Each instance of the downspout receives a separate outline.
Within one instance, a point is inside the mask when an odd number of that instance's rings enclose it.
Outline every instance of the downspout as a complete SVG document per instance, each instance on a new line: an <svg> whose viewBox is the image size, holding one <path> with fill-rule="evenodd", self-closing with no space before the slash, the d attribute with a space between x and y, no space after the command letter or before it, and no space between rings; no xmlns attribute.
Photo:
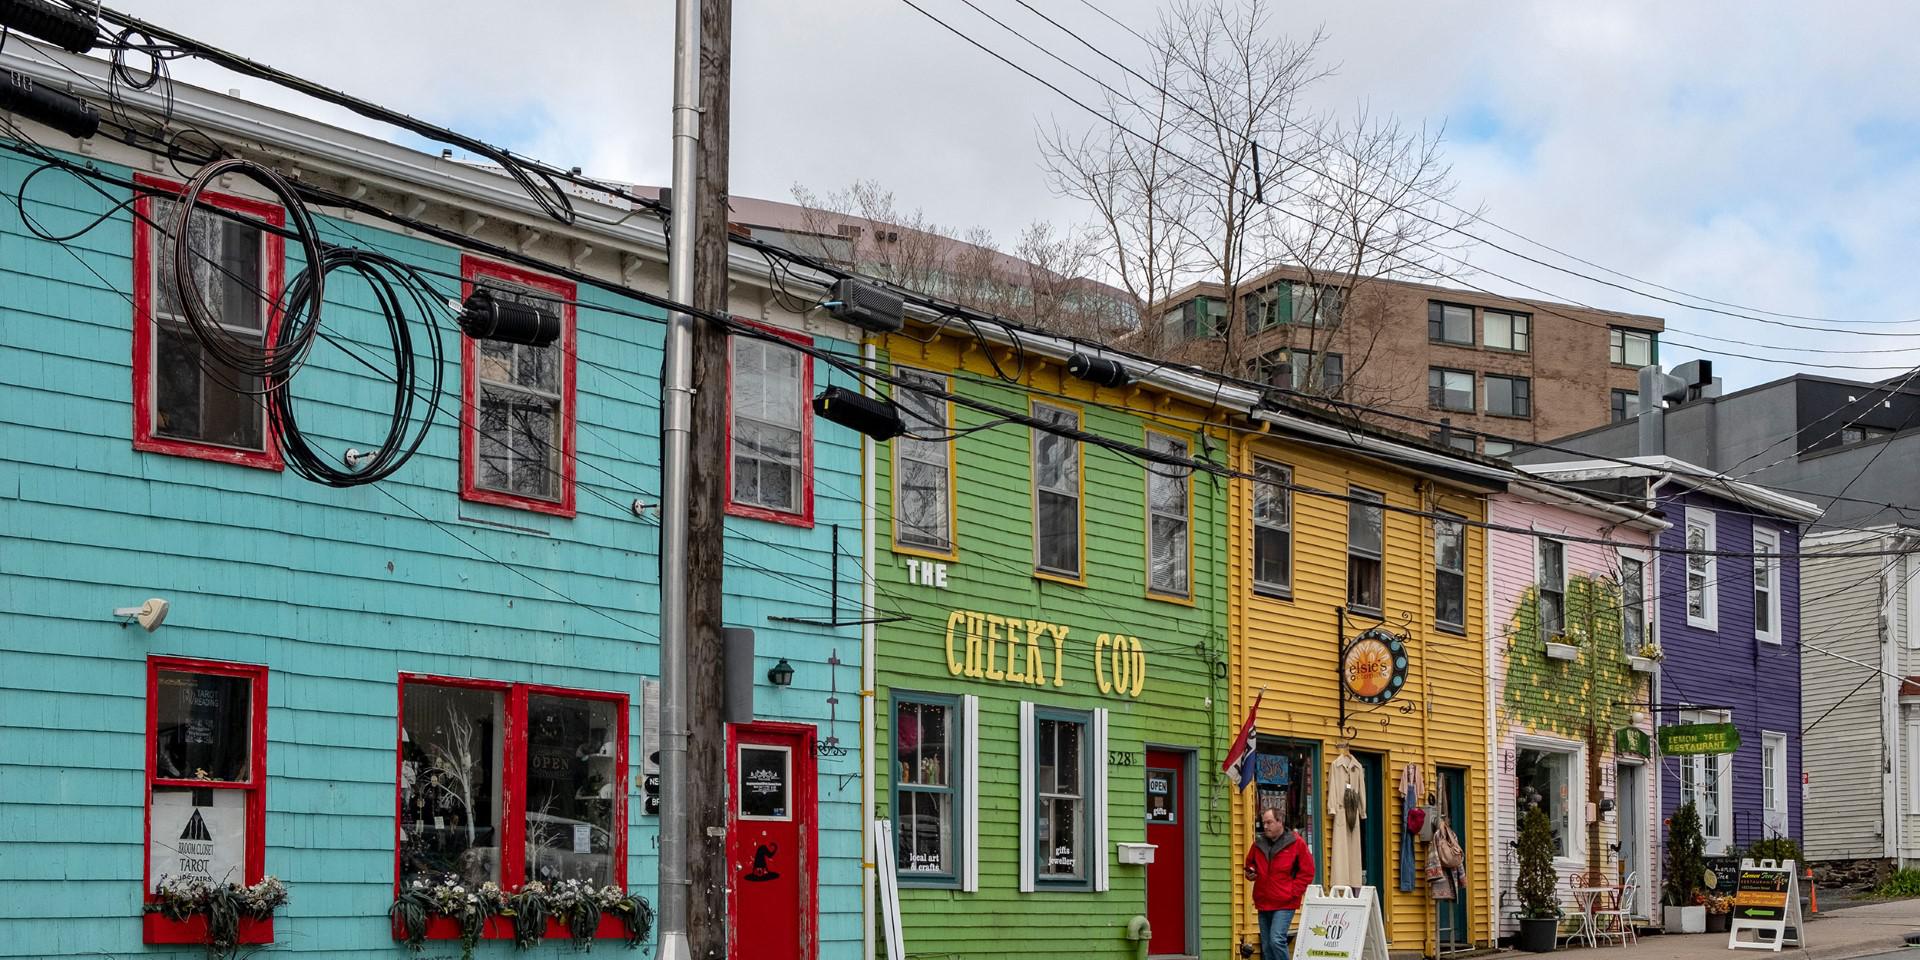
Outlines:
<svg viewBox="0 0 1920 960"><path fill-rule="evenodd" d="M1484 723L1486 751L1485 775L1486 779L1485 826L1484 830L1486 857L1484 877L1494 878L1495 887L1489 888L1487 909L1489 944L1497 944L1500 934L1499 904L1495 893L1504 882L1496 871L1499 853L1498 813L1500 769L1497 764L1498 748L1496 716L1500 704L1494 696L1495 685L1489 681ZM1493 541L1490 526L1481 528L1483 568L1482 582L1484 655L1490 680L1495 669L1497 644L1493 616ZM1481 519L1492 521L1492 498L1483 499L1485 513ZM1501 683L1507 682L1503 669Z"/></svg>
<svg viewBox="0 0 1920 960"><path fill-rule="evenodd" d="M873 610L875 599L874 561L876 516L875 483L875 440L863 436L862 517L863 562L862 593L862 654L861 713L862 847L863 958L875 958L875 901L874 892L876 863L874 827L875 803L874 777L875 701L877 644ZM875 362L875 348L870 341L863 344L863 359L869 367Z"/></svg>
<svg viewBox="0 0 1920 960"><path fill-rule="evenodd" d="M1899 810L1899 786L1901 782L1901 754L1899 749L1898 700L1900 688L1897 654L1899 643L1897 597L1895 565L1886 565L1877 579L1880 592L1881 688L1880 706L1882 735L1883 765L1882 839L1883 857L1894 859L1899 858L1902 821ZM1803 825L1806 812L1802 803Z"/></svg>

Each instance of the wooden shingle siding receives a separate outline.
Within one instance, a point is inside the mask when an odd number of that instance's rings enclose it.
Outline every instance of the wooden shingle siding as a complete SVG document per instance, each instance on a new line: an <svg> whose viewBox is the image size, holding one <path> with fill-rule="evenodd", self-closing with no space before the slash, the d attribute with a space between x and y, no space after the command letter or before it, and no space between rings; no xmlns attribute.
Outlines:
<svg viewBox="0 0 1920 960"><path fill-rule="evenodd" d="M0 956L196 956L194 948L143 948L140 929L146 657L163 653L268 666L266 871L287 881L292 900L276 920L274 952L319 958L402 957L386 920L393 879L397 676L413 672L623 692L631 698L628 886L656 901L656 818L640 813L641 680L657 674L658 521L632 515L628 503L658 500L660 324L595 308L647 309L582 285L578 313L578 515L570 520L458 499L459 340L444 316L440 333L450 355L442 411L418 455L379 486L337 490L279 473L134 451L131 442L131 222L124 210L69 245L106 284L59 247L26 233L12 204L0 205L0 882L10 893L0 920ZM776 624L768 614L828 617L833 562L828 525L841 524L841 553L857 557L861 522L859 441L847 431L823 427L815 437L814 529L733 519L728 522L727 620L758 632L758 677L783 656L797 668L791 688L757 690L760 717L812 722L850 748L859 742L860 631ZM853 960L862 944L860 782L857 755L819 760L821 960ZM392 388L324 342L294 383L303 425L323 451L370 446L383 432ZM366 285L345 279L328 285L327 329L377 359L389 350ZM79 225L121 200L51 174L34 181L28 210L55 230ZM460 251L344 220L321 217L323 240L353 239L433 270L459 274ZM165 625L152 634L122 626L109 612L153 595L173 603ZM841 616L854 615L860 582L854 561L841 560ZM12 192L32 166L11 154L0 156L0 188ZM564 600L475 552L475 547L568 596ZM846 383L820 364L815 383ZM536 956L570 954L564 943L549 943ZM299 268L297 245L289 244L289 274Z"/></svg>

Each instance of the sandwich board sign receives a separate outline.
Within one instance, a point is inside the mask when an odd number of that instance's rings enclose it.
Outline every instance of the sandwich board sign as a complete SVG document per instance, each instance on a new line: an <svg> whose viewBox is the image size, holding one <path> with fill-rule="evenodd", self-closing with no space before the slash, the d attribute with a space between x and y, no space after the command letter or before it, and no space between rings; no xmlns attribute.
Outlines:
<svg viewBox="0 0 1920 960"><path fill-rule="evenodd" d="M1298 938L1292 956L1305 960L1388 960L1387 944L1379 905L1373 887L1349 888L1341 885L1327 890L1316 884L1308 886L1302 901Z"/></svg>
<svg viewBox="0 0 1920 960"><path fill-rule="evenodd" d="M888 960L904 960L905 952L902 931L895 847L892 831L892 820L883 818L874 820L874 857L878 880L878 892L881 902L881 919Z"/></svg>
<svg viewBox="0 0 1920 960"><path fill-rule="evenodd" d="M1805 946L1794 861L1742 859L1740 866L1736 891L1730 919L1729 949L1762 949L1778 952L1783 945ZM1752 938L1742 939L1742 933L1752 934Z"/></svg>

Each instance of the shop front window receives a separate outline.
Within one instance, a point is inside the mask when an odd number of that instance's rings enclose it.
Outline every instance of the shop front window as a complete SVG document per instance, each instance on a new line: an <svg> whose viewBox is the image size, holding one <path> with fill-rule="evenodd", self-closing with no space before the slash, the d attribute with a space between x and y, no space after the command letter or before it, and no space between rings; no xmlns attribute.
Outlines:
<svg viewBox="0 0 1920 960"><path fill-rule="evenodd" d="M1574 756L1572 752L1539 747L1522 747L1518 752L1516 771L1517 794L1514 808L1522 818L1536 804L1547 812L1552 831L1555 858L1574 857L1572 849L1573 827L1571 812L1575 799L1572 781Z"/></svg>
<svg viewBox="0 0 1920 960"><path fill-rule="evenodd" d="M1036 713L1035 742L1035 834L1036 876L1039 882L1081 883L1089 878L1087 832L1084 813L1086 804L1087 760L1083 749L1087 723L1081 715Z"/></svg>
<svg viewBox="0 0 1920 960"><path fill-rule="evenodd" d="M1318 856L1319 848L1319 814L1317 781L1318 749L1314 744L1272 740L1262 735L1255 758L1256 809L1277 809L1283 811L1287 823L1298 830Z"/></svg>
<svg viewBox="0 0 1920 960"><path fill-rule="evenodd" d="M526 881L580 880L598 886L625 884L627 698L621 695L479 681L403 677L401 688L398 881L452 874L470 885L491 881L513 888Z"/></svg>
<svg viewBox="0 0 1920 960"><path fill-rule="evenodd" d="M956 760L954 739L956 704L951 698L917 695L896 697L894 721L894 805L896 864L902 880L954 880L957 876Z"/></svg>

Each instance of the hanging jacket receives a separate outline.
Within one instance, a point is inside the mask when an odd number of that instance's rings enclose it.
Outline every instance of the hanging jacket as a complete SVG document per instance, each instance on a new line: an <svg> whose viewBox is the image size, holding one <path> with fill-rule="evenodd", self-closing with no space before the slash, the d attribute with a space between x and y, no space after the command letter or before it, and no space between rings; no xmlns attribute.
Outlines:
<svg viewBox="0 0 1920 960"><path fill-rule="evenodd" d="M1257 837L1246 855L1244 864L1251 882L1254 903L1257 911L1299 910L1306 888L1314 882L1315 862L1309 846L1296 831L1289 831L1276 840L1269 840L1263 835Z"/></svg>

